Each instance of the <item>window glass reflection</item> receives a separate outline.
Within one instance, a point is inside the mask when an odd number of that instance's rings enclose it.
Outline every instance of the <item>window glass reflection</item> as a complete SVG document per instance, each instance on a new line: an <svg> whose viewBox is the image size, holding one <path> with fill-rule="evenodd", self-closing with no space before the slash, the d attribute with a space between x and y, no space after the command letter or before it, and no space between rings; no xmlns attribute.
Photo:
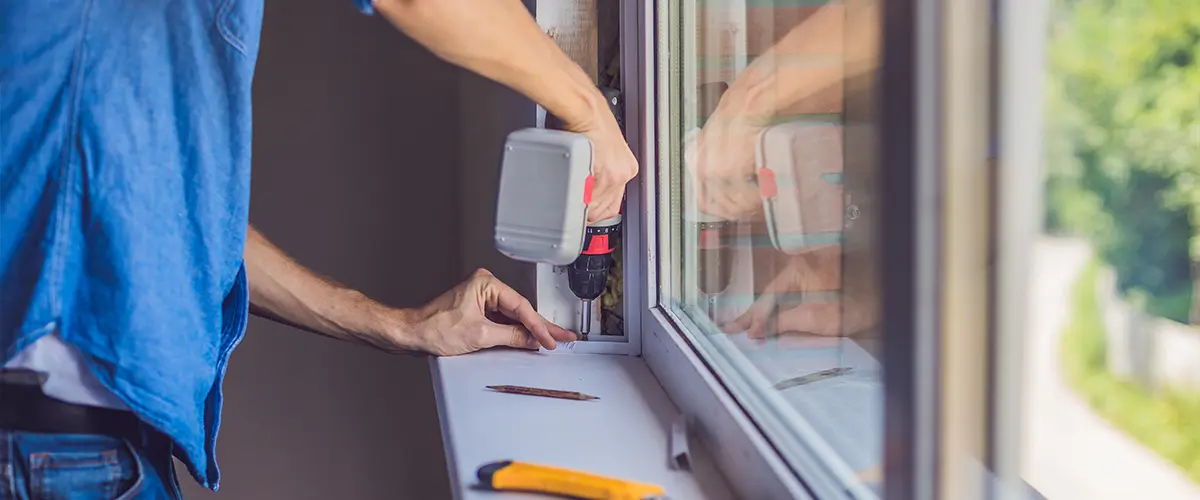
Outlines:
<svg viewBox="0 0 1200 500"><path fill-rule="evenodd" d="M828 473L866 494L879 486L882 457L882 385L876 351L879 310L875 260L880 250L872 235L876 138L874 84L879 26L875 1L851 0L842 2L697 0L672 9L671 92L670 135L675 155L664 179L664 228L669 228L662 304L685 321L685 331L736 393L787 457L816 454Z"/></svg>

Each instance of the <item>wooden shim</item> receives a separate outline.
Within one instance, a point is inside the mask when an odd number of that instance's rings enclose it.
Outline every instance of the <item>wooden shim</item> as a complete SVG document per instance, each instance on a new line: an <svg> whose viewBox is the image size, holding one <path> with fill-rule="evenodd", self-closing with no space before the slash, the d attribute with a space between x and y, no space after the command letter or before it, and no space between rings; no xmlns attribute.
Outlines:
<svg viewBox="0 0 1200 500"><path fill-rule="evenodd" d="M593 82L597 82L599 62L598 64L597 0L551 0L537 2L536 19L539 25L573 61L580 66Z"/></svg>

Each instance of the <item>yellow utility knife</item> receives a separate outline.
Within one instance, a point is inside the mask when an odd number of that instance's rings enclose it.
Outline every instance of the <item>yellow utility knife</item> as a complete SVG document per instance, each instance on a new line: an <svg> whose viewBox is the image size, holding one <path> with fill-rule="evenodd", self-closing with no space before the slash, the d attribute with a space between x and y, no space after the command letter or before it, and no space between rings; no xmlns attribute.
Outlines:
<svg viewBox="0 0 1200 500"><path fill-rule="evenodd" d="M477 477L482 487L500 491L519 491L548 494L571 498L591 500L669 500L662 488L656 485L634 482L556 467L506 460L486 464L477 469Z"/></svg>

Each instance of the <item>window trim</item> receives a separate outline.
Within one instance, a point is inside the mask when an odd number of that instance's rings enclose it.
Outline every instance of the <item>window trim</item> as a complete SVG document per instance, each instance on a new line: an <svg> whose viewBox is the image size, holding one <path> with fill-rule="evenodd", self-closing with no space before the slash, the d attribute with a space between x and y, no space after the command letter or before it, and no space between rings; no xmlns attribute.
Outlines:
<svg viewBox="0 0 1200 500"><path fill-rule="evenodd" d="M992 320L995 354L991 376L994 380L990 432L993 446L990 466L1000 481L1000 499L1023 498L1023 491L1032 490L1021 475L1026 371L1024 356L1030 324L1028 293L1031 289L1034 245L1041 230L1044 211L1043 181L1044 95L1043 91L1049 23L1049 6L1043 2L1017 1L998 2L993 0L993 38L996 52L993 94L995 101L993 137L998 138L993 165L995 184L993 188L995 276L993 294L994 312Z"/></svg>
<svg viewBox="0 0 1200 500"><path fill-rule="evenodd" d="M939 452L938 445L938 314L940 213L938 179L941 145L940 100L942 0L888 0L883 3L880 66L880 159L888 158L887 168L879 168L879 241L887 241L890 249L880 257L882 346L885 387L885 443L884 498L937 498Z"/></svg>

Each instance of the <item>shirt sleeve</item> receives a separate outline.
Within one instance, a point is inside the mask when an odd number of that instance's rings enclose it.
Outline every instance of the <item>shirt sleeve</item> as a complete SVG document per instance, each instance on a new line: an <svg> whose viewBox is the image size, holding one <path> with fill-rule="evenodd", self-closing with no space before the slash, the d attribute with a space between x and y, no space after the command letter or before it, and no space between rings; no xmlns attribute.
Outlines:
<svg viewBox="0 0 1200 500"><path fill-rule="evenodd" d="M371 15L375 14L375 9L373 7L373 0L354 0L356 6L362 14Z"/></svg>

